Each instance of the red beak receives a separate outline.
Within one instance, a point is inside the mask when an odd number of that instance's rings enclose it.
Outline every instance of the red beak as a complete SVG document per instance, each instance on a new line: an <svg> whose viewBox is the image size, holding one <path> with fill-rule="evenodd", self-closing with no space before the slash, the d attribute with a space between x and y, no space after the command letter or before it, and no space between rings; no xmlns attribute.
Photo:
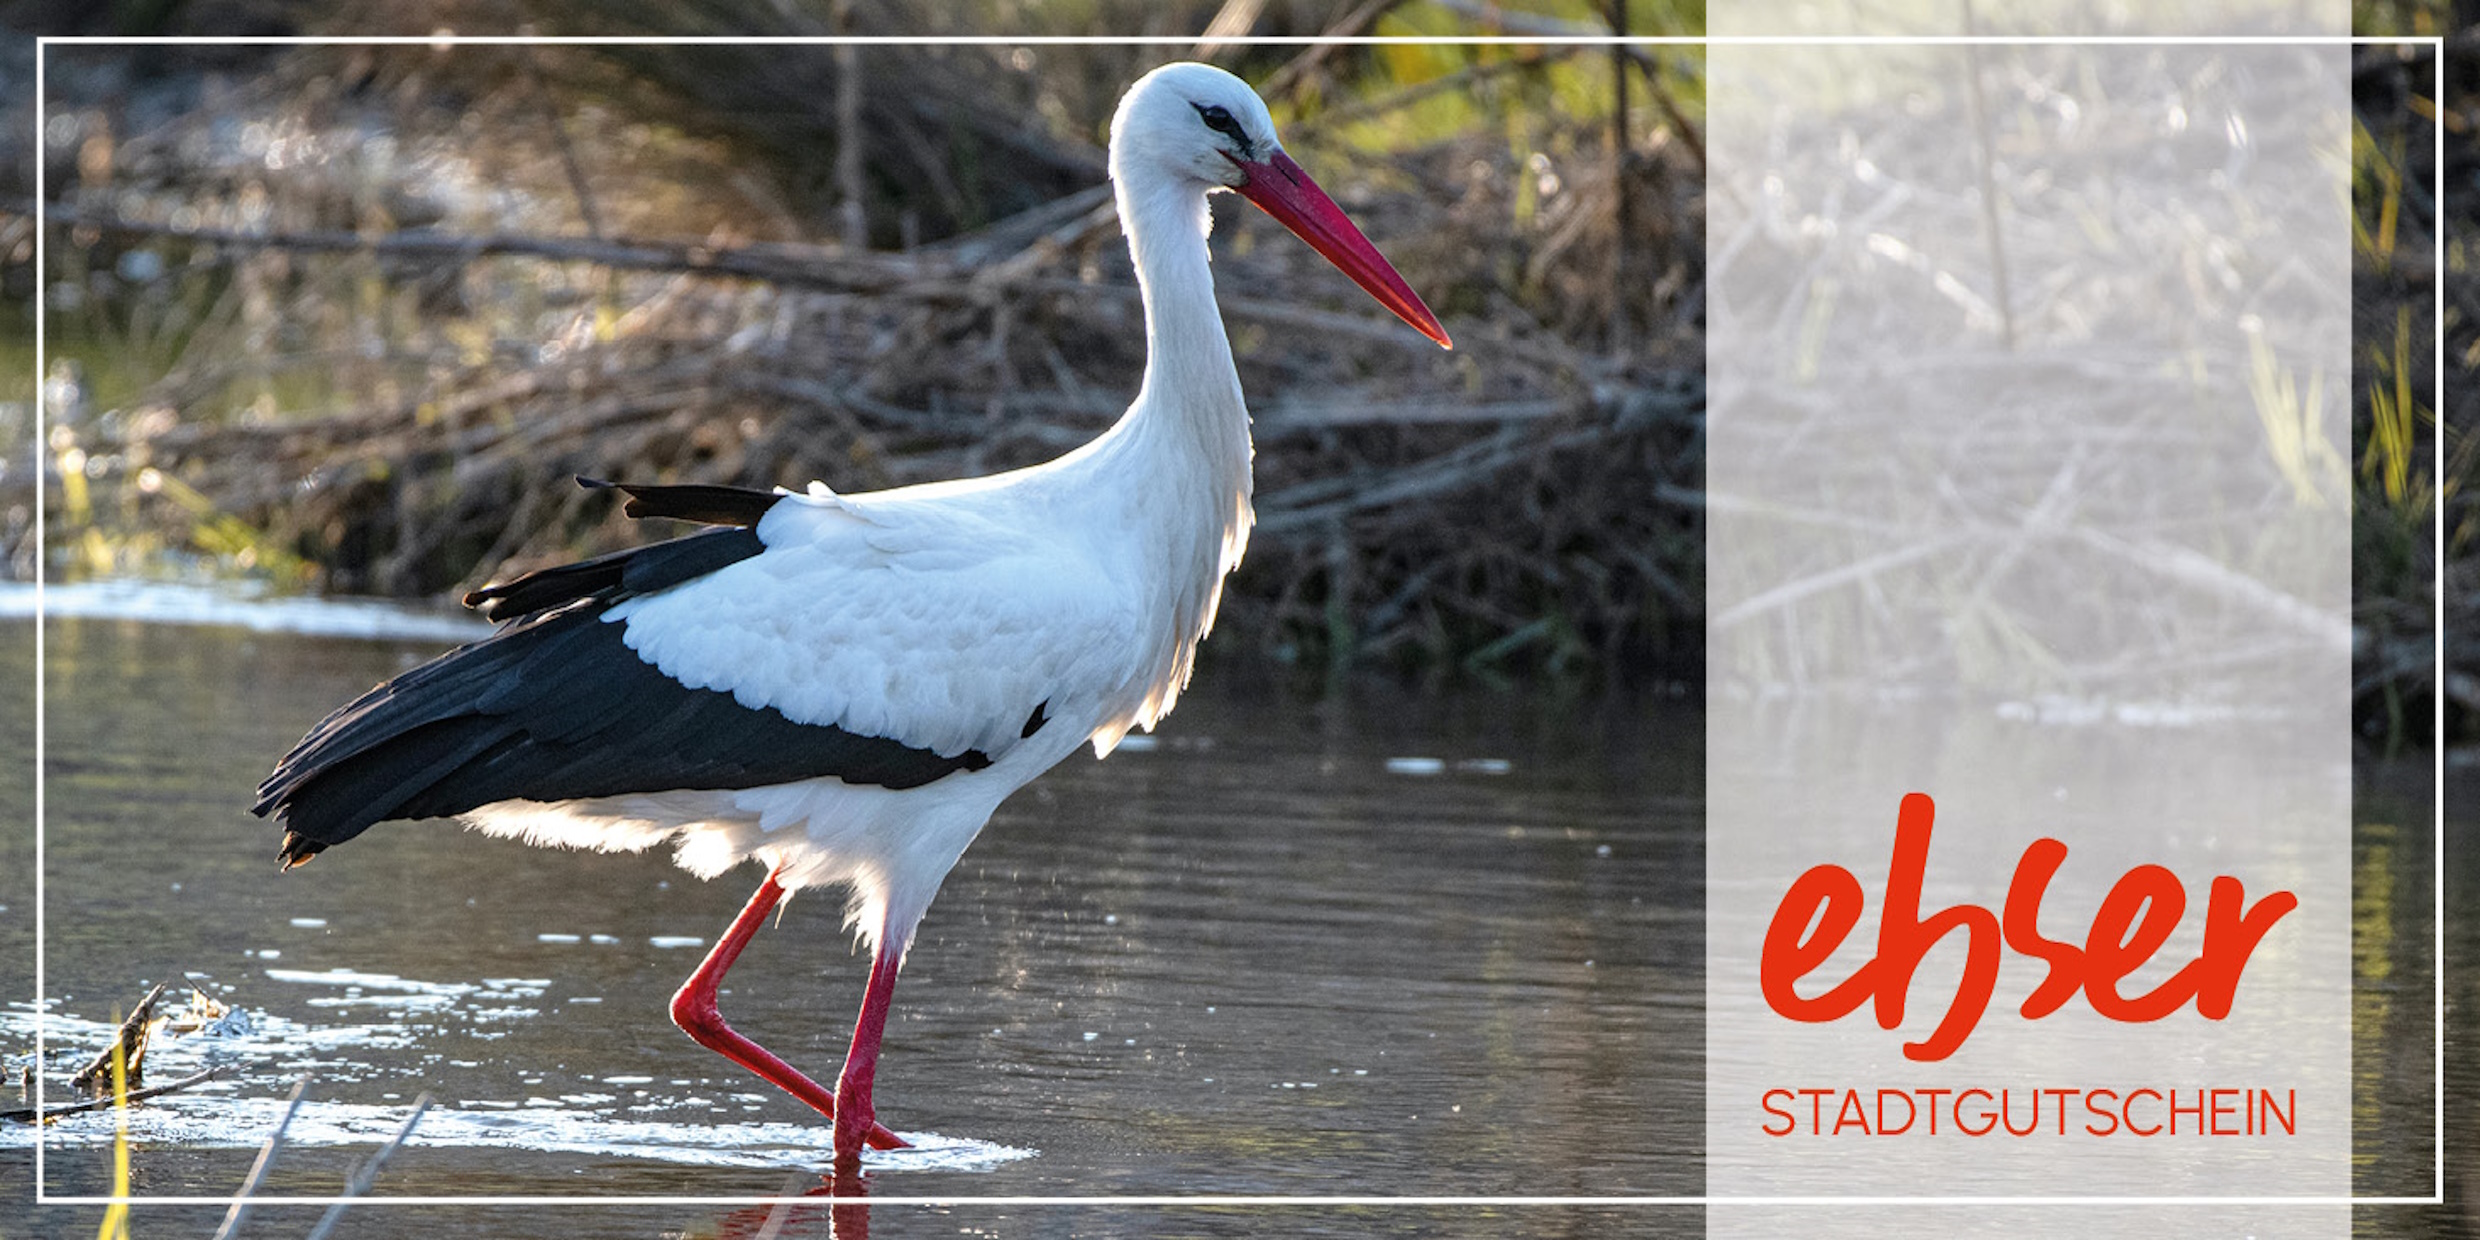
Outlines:
<svg viewBox="0 0 2480 1240"><path fill-rule="evenodd" d="M1234 159L1248 179L1235 189L1317 250L1395 314L1441 346L1452 349L1452 342L1437 319L1380 253L1297 163L1279 149L1268 160L1245 162Z"/></svg>

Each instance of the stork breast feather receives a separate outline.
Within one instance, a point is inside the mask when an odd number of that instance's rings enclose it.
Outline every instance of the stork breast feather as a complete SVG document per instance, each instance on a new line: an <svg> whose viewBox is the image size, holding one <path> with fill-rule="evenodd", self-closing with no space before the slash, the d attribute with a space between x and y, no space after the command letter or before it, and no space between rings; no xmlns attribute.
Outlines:
<svg viewBox="0 0 2480 1240"><path fill-rule="evenodd" d="M692 687L729 691L744 707L772 707L797 723L826 724L951 756L971 747L996 757L1018 744L1029 712L1077 685L1100 683L1137 640L1137 618L1112 604L1094 566L1016 535L979 540L925 537L830 517L794 529L767 528L768 552L718 571L687 588L627 601L605 617L627 625L626 643L665 674Z"/></svg>

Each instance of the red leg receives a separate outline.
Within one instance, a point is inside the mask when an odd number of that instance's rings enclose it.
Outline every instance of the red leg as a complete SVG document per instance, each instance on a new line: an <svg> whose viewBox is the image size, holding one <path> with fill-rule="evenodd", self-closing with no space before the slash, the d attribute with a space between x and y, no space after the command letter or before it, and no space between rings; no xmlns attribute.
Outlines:
<svg viewBox="0 0 2480 1240"><path fill-rule="evenodd" d="M865 1139L875 1148L892 1148L881 1144L875 1133L886 1131L876 1126L872 1098L875 1070L904 945L882 941L874 955L862 1009L855 1027L852 1044L838 1084L835 1147L839 1164L856 1158Z"/></svg>
<svg viewBox="0 0 2480 1240"><path fill-rule="evenodd" d="M730 1028L718 1010L716 994L719 983L785 891L771 873L706 958L673 997L670 1010L673 1021L694 1040L768 1080L833 1120L837 1113L834 1097L823 1087L753 1041ZM906 1143L887 1130L872 1123L867 1130L868 1142L878 1148L902 1148ZM836 1127L839 1150L842 1144L842 1125ZM871 986L874 994L877 984L874 970Z"/></svg>

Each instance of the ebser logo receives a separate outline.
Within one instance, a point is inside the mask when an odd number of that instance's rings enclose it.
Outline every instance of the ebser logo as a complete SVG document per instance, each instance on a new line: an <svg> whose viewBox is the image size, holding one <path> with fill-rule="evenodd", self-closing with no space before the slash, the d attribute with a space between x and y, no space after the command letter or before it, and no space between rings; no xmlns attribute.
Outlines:
<svg viewBox="0 0 2480 1240"><path fill-rule="evenodd" d="M2042 899L2070 850L2057 839L2042 838L2026 848L2012 876L2002 916L1968 903L1921 916L1921 893L1935 810L1930 796L1911 792L1901 802L1874 958L1820 996L1803 998L1796 985L1830 958L1860 922L1867 897L1851 871L1832 864L1815 866L1797 878L1778 907L1765 936L1760 969L1764 997L1775 1012L1792 1020L1815 1023L1842 1019L1873 997L1879 1026L1890 1031L1902 1023L1912 978L1922 958L1941 938L1960 929L1969 947L1963 978L1941 1021L1925 1041L1904 1043L1904 1056L1914 1061L1941 1061L1961 1046L1977 1025L1993 995L2001 964L2001 945L2048 964L2047 976L2022 1004L2022 1016L2033 1021L2049 1016L2081 990L2094 1011L2115 1021L2142 1022L2162 1019L2193 1000L2200 1016L2226 1019L2247 960L2268 931L2299 903L2290 891L2277 891L2248 906L2240 879L2219 875L2211 881L2200 954L2167 980L2140 995L2124 995L2120 986L2160 950L2186 912L2187 892L2177 875L2161 865L2138 865L2121 876L2101 902L2082 946L2044 937L2037 926Z"/></svg>

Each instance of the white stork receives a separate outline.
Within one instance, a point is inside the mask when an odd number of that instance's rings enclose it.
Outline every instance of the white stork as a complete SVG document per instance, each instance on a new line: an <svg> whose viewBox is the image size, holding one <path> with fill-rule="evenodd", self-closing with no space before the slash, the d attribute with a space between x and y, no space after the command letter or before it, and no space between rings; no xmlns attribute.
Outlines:
<svg viewBox="0 0 2480 1240"><path fill-rule="evenodd" d="M1249 423L1209 274L1210 192L1235 189L1295 232L1416 329L1449 346L1438 319L1278 143L1267 107L1240 79L1203 64L1170 64L1147 74L1124 95L1112 124L1110 169L1145 308L1149 361L1137 399L1105 434L1051 463L997 475L853 495L697 486L623 486L631 517L664 516L722 527L493 584L466 597L501 628L372 690L313 728L261 786L254 811L287 827L279 859L288 869L384 820L457 816L483 831L540 844L635 850L672 840L679 865L708 878L756 857L770 873L672 1003L672 1018L691 1036L830 1116L837 1162L905 1143L875 1120L871 1083L894 982L913 932L946 874L1006 797L1085 743L1104 756L1133 728L1150 728L1173 707L1252 525ZM715 1005L719 981L785 891L840 882L851 890L845 921L874 951L864 1002L839 1082L832 1093L726 1025Z"/></svg>

